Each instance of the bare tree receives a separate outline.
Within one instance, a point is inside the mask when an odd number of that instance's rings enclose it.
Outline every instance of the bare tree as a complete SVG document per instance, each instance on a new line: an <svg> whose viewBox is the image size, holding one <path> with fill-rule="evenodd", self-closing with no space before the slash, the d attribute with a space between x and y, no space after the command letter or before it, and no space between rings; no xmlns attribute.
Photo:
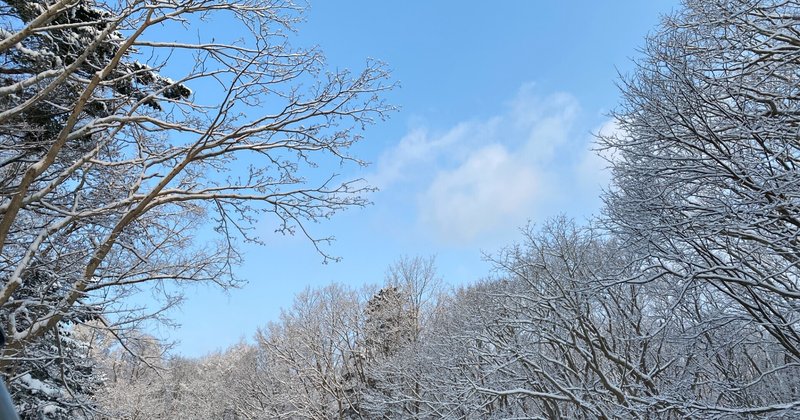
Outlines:
<svg viewBox="0 0 800 420"><path fill-rule="evenodd" d="M157 338L138 332L130 332L123 348L116 337L103 328L95 328L92 322L77 330L84 336L82 341L89 343L90 347L88 358L105 378L103 385L93 396L93 401L96 406L95 418L110 419L140 420L152 418L173 419L179 397L176 387L182 386L174 379L179 377L167 369L173 366L167 355L167 350Z"/></svg>
<svg viewBox="0 0 800 420"><path fill-rule="evenodd" d="M359 418L357 395L352 389L354 379L360 376L357 346L361 329L362 308L358 293L346 287L334 284L318 290L307 290L297 296L292 308L282 313L280 321L271 323L257 334L258 348L269 376L268 385L262 392L273 392L277 394L264 411L264 415L273 418L338 419Z"/></svg>
<svg viewBox="0 0 800 420"><path fill-rule="evenodd" d="M695 302L704 311L715 306L718 318L703 313L708 344L725 352L744 351L747 357L759 353L751 367L722 368L713 375L714 381L728 382L723 388L751 394L722 400L715 404L703 403L701 408L741 414L783 413L797 408L800 395L793 384L786 393L771 394L763 386L771 381L782 383L797 367L800 358L798 259L798 235L800 227L797 129L800 125L797 82L800 48L800 3L794 1L686 0L684 10L668 20L650 39L636 73L623 83L624 101L616 116L622 129L618 135L601 138L601 145L613 151L614 184L606 198L609 227L638 255L642 270L629 280L640 282L668 279L686 290L701 290L705 298ZM746 328L743 336L754 341L745 346L738 338L716 334L720 318Z"/></svg>
<svg viewBox="0 0 800 420"><path fill-rule="evenodd" d="M664 329L644 311L649 304L639 287L626 285L610 287L605 284L605 276L624 266L624 254L618 252L599 232L578 227L564 220L557 220L544 226L540 232L526 230L524 243L509 248L494 259L500 278L461 292L441 322L453 329L448 337L433 345L431 354L442 365L459 373L451 377L449 387L459 405L442 404L442 410L455 410L458 415L474 418L540 417L545 418L600 418L639 417L648 411L651 397L659 394L660 376L674 361L663 355ZM441 346L461 349L452 359L455 364L446 362L447 353Z"/></svg>
<svg viewBox="0 0 800 420"><path fill-rule="evenodd" d="M370 61L362 72L326 72L320 51L292 47L286 34L299 19L299 6L282 0L143 2L101 3L90 0L64 0L56 2L7 1L0 12L0 58L3 69L0 81L0 187L5 195L0 201L0 304L10 340L0 365L21 370L19 362L37 356L27 351L61 323L103 318L108 329L123 337L124 330L163 309L130 308L124 299L145 287L163 292L166 308L180 300L169 283L208 281L227 287L237 283L230 268L237 263L236 237L258 242L251 229L262 213L273 216L278 232L306 235L326 260L331 258L323 244L331 239L316 237L307 226L347 207L363 205L369 188L357 180L342 180L329 169L335 164L364 164L346 152L361 137L355 132L390 110L378 95L390 87L382 64ZM159 37L170 30L181 33L213 19L225 22L231 33L166 41ZM195 234L213 226L219 241L196 241Z"/></svg>
<svg viewBox="0 0 800 420"><path fill-rule="evenodd" d="M759 326L732 310L732 302L704 283L683 283L669 276L642 283L628 282L642 271L638 254L624 248L609 232L575 225L563 219L545 224L541 230L526 230L523 243L510 247L493 259L499 276L462 290L446 300L422 346L418 361L422 366L420 406L430 418L647 418L722 417L734 415L787 414L797 387L796 366L786 365L780 345Z"/></svg>
<svg viewBox="0 0 800 420"><path fill-rule="evenodd" d="M426 410L422 405L424 389L420 377L427 367L421 359L420 351L439 300L444 294L442 279L437 274L434 257L405 257L397 260L387 271L384 286L367 301L364 317L364 326L360 348L364 356L363 360L364 382L361 387L363 398L363 411L369 418L421 418Z"/></svg>
<svg viewBox="0 0 800 420"><path fill-rule="evenodd" d="M797 3L785 2L716 1L687 3L687 10L672 21L648 45L648 59L642 63L636 76L625 85L625 105L617 116L625 135L601 139L606 147L617 149L620 159L615 165L615 188L608 198L608 211L617 230L635 241L646 240L660 272L671 272L688 279L713 283L720 291L737 301L744 315L755 318L782 343L793 357L800 356L795 322L798 292L796 277L798 213L796 206L797 110L793 77L798 68Z"/></svg>
<svg viewBox="0 0 800 420"><path fill-rule="evenodd" d="M388 268L385 282L387 286L396 287L405 295L405 300L414 322L413 340L417 341L421 332L425 327L429 317L433 314L438 299L444 292L443 282L437 273L435 257L412 257L404 256Z"/></svg>

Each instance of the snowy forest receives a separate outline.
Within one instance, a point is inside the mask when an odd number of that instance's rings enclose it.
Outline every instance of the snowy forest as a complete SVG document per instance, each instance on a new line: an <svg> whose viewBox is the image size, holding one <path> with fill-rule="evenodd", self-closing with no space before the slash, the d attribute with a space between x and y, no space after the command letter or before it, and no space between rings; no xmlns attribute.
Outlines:
<svg viewBox="0 0 800 420"><path fill-rule="evenodd" d="M180 303L177 291L185 285L212 283L224 289L239 285L240 243L261 241L252 228L265 216L283 233L304 238L326 260L335 260L327 238L309 227L344 210L369 204L370 181L338 176L340 166L366 164L351 152L365 127L379 123L396 109L384 97L396 86L385 63L370 61L354 72L327 66L321 50L291 44L302 7L287 0L130 0L2 0L0 11L0 322L7 339L0 356L0 371L21 419L202 419L799 418L800 410L800 0L686 0L647 37L635 71L618 81L622 99L612 114L620 130L596 137L596 148L613 171L601 214L586 223L562 217L523 226L517 242L487 257L495 269L475 275L476 283L452 287L438 274L434 257L398 256L382 283L357 288L339 284L307 289L279 316L239 344L201 358L178 357L143 327ZM164 36L171 26L197 28L214 18L245 30L242 40L176 41ZM134 297L143 292L159 298L144 305Z"/></svg>

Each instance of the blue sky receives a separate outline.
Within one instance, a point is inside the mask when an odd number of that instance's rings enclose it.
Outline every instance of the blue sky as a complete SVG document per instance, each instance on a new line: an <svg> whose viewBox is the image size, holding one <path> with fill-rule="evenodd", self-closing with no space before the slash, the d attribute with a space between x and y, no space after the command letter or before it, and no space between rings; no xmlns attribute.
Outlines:
<svg viewBox="0 0 800 420"><path fill-rule="evenodd" d="M348 176L365 178L381 190L370 197L375 205L346 212L313 227L320 236L333 235L338 239L328 250L343 261L325 265L305 238L275 236L267 219L259 228L267 246L245 246L245 261L238 274L249 284L226 294L212 287L189 289L185 305L171 314L180 327L160 332L180 341L175 352L195 357L234 344L278 316L281 307L289 307L295 294L308 286L316 287L339 281L356 286L382 282L387 267L403 255L436 255L440 276L451 285L465 284L490 275L490 266L482 261L482 252L492 253L518 239L518 228L562 213L580 220L597 213L600 206L599 193L608 180L603 161L590 152L593 132L615 129L607 114L618 103L617 74L630 71L647 34L655 29L661 16L678 6L676 1L530 1L480 2L446 1L426 2L312 1L304 23L298 27L297 44L321 46L330 67L360 69L368 57L385 61L401 86L387 95L390 102L401 107L390 119L368 129L352 153L373 164L362 170L351 169Z"/></svg>

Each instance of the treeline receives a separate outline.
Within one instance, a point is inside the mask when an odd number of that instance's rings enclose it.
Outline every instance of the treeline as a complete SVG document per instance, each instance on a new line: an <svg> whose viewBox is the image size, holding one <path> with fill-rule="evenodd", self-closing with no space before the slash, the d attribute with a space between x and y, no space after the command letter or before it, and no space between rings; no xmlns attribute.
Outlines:
<svg viewBox="0 0 800 420"><path fill-rule="evenodd" d="M742 315L733 300L707 282L684 283L669 275L643 282L624 282L641 276L641 258L604 233L558 219L537 230L529 230L523 242L504 251L494 261L497 277L445 293L436 277L432 259L404 259L391 268L386 284L373 294L336 284L303 292L283 315L256 334L253 344L241 343L223 352L196 359L162 359L154 347L149 362L161 370L149 370L143 360L109 355L101 359L109 374L108 390L100 394L103 409L114 418L222 418L398 419L415 418L708 418L792 416L800 382L795 362L763 327Z"/></svg>

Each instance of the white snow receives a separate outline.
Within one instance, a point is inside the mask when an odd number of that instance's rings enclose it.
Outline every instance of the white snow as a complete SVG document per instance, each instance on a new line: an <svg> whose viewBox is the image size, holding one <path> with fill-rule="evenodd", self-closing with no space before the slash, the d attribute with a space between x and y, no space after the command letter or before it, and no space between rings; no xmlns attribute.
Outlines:
<svg viewBox="0 0 800 420"><path fill-rule="evenodd" d="M29 389L32 391L40 392L48 396L56 397L61 395L61 390L32 377L28 372L19 378L22 383Z"/></svg>

